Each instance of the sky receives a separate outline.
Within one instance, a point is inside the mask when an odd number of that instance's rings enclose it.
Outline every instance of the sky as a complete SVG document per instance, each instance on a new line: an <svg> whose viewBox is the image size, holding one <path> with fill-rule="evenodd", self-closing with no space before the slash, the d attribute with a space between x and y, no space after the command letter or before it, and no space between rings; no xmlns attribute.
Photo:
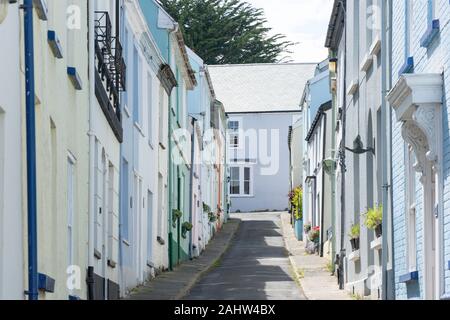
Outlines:
<svg viewBox="0 0 450 320"><path fill-rule="evenodd" d="M291 50L294 51L290 56L294 62L319 62L323 60L327 57L327 50L324 46L327 30L332 8L333 0L244 0L255 7L264 9L268 22L267 26L273 29L273 33L280 33L286 35L288 40L297 43Z"/></svg>

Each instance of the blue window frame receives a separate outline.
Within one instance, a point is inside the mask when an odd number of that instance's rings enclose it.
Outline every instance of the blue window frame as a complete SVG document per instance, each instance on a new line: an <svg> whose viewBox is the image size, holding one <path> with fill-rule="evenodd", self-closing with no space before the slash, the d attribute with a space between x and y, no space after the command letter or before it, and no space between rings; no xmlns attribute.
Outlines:
<svg viewBox="0 0 450 320"><path fill-rule="evenodd" d="M436 18L436 4L435 0L428 0L427 3L427 25L426 30L421 39L420 42L421 47L428 48L439 33L440 29L440 23L439 19Z"/></svg>

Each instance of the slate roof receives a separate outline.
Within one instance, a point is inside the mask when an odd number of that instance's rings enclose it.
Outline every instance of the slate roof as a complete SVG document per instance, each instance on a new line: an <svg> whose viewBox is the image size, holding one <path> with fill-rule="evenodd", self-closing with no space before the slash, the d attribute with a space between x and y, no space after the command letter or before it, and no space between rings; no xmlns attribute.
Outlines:
<svg viewBox="0 0 450 320"><path fill-rule="evenodd" d="M222 65L208 66L217 97L224 105L227 113L242 113L300 111L300 103L304 87L307 81L313 77L317 63L287 63L285 64L255 64L233 65Z"/></svg>

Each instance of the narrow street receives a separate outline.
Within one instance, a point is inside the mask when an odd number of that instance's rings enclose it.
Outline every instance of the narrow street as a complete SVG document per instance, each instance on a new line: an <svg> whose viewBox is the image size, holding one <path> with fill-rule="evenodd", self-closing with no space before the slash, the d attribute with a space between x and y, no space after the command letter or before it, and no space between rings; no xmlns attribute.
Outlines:
<svg viewBox="0 0 450 320"><path fill-rule="evenodd" d="M295 281L282 234L281 227L280 213L256 213L254 214L236 214L231 216L242 220L238 231L230 247L220 262L215 265L214 269L210 272L197 283L186 298L190 300L249 300L300 300L305 298L299 286Z"/></svg>

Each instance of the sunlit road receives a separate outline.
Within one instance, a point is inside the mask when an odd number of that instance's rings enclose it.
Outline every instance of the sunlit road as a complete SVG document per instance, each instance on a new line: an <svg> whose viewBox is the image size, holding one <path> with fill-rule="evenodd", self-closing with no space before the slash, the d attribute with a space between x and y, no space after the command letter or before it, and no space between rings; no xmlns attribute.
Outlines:
<svg viewBox="0 0 450 320"><path fill-rule="evenodd" d="M282 236L280 225L280 213L253 213L251 214L237 214L232 217L242 219L240 227L229 249L217 266L200 280L185 299L198 300L239 300L243 299L262 300L295 300L306 299L294 279Z"/></svg>

